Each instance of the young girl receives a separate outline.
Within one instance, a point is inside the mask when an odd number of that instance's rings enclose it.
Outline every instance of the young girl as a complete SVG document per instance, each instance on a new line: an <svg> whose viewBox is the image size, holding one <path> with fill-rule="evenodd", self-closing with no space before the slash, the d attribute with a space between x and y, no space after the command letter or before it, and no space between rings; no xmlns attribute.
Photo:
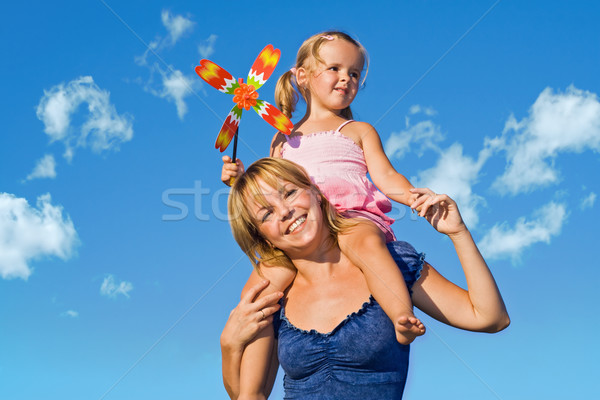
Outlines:
<svg viewBox="0 0 600 400"><path fill-rule="evenodd" d="M367 55L362 45L345 33L332 31L316 34L305 41L299 49L295 67L282 75L277 84L275 98L278 106L290 119L300 94L306 102L306 114L295 126L289 137L278 132L273 138L270 155L291 160L304 167L314 182L328 199L344 216L357 219L356 225L347 232L337 236L341 250L364 274L370 291L394 324L398 342L408 344L426 331L423 325L413 314L410 296L403 278L385 243L397 240L390 227L393 220L384 214L392 209L389 198L410 207L418 197L410 192L413 187L408 180L394 169L384 152L379 136L369 123L353 121L350 106L358 91ZM272 268L268 260L261 260L260 273L272 282L263 295L288 288L296 272L283 268ZM234 165L226 155L221 177L224 182L243 173L243 165L238 159ZM244 379L244 365L242 361L242 387ZM369 173L376 187L365 176Z"/></svg>

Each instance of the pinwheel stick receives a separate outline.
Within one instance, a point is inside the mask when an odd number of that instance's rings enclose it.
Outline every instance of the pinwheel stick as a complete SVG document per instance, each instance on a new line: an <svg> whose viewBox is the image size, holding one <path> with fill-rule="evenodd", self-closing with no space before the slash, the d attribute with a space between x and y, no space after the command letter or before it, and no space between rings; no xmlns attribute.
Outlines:
<svg viewBox="0 0 600 400"><path fill-rule="evenodd" d="M237 146L238 140L239 124L234 135L233 152L232 159L232 163L235 164L236 164L236 160ZM229 185L232 186L235 180L235 177L231 177L229 181Z"/></svg>
<svg viewBox="0 0 600 400"><path fill-rule="evenodd" d="M236 159L237 147L238 140L239 124L234 135L233 152L232 159L232 163L236 163Z"/></svg>

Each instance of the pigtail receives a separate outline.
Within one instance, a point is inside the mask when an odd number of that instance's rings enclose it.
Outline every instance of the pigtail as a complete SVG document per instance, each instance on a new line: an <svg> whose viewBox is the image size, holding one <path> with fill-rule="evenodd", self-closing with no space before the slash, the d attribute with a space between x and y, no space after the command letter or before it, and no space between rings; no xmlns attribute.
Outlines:
<svg viewBox="0 0 600 400"><path fill-rule="evenodd" d="M291 71L288 70L281 76L277 82L275 90L275 101L277 106L288 118L292 119L292 114L295 110L296 105L298 101L298 94L292 81L294 76Z"/></svg>

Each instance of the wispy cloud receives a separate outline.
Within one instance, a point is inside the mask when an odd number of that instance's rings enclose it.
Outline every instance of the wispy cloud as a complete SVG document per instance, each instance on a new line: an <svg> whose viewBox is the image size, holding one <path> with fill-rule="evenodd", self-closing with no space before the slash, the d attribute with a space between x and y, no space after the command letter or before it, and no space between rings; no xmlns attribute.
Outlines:
<svg viewBox="0 0 600 400"><path fill-rule="evenodd" d="M181 15L171 15L170 11L164 9L161 14L161 19L163 24L168 32L167 38L173 46L183 35L192 31L194 26L194 22L190 19Z"/></svg>
<svg viewBox="0 0 600 400"><path fill-rule="evenodd" d="M494 150L502 150L506 152L507 164L504 174L494 182L493 188L501 193L515 194L556 183L560 180L560 174L553 162L559 154L567 152L580 153L586 150L600 151L600 103L596 94L570 86L564 93L554 91L547 87L539 96L529 111L529 115L518 122L513 115L507 121L502 135L490 141L490 148Z"/></svg>
<svg viewBox="0 0 600 400"><path fill-rule="evenodd" d="M140 56L135 57L136 63L141 66L145 66L148 65L148 58L151 53L158 53L165 49L173 47L179 39L192 31L195 24L191 19L182 15L173 15L167 10L163 10L161 13L161 20L167 31L167 36L157 36L156 39L150 42L145 52Z"/></svg>
<svg viewBox="0 0 600 400"><path fill-rule="evenodd" d="M478 208L485 204L484 198L474 193L472 187L478 180L479 174L482 168L489 156L489 152L485 151L480 152L477 160L463 154L462 144L456 143L440 152L440 156L435 166L429 169L419 172L418 177L410 178L415 186L422 187L428 187L438 193L445 193L452 197L460 207L462 215L469 227L474 228L477 224L479 220L478 213Z"/></svg>
<svg viewBox="0 0 600 400"><path fill-rule="evenodd" d="M112 298L116 298L119 294L129 298L129 292L133 289L133 285L129 282L123 281L116 283L114 276L109 274L104 279L100 289L100 294Z"/></svg>
<svg viewBox="0 0 600 400"><path fill-rule="evenodd" d="M409 109L409 114L413 114L412 115L416 114L423 113L428 116L433 116L437 114L436 110L430 107L424 107L420 105L416 104L417 105L412 105Z"/></svg>
<svg viewBox="0 0 600 400"><path fill-rule="evenodd" d="M39 160L38 160L33 170L26 178L27 181L34 179L43 178L56 178L56 162L53 155L47 154Z"/></svg>
<svg viewBox="0 0 600 400"><path fill-rule="evenodd" d="M416 124L412 125L409 118L406 116L405 129L400 132L392 132L390 136L386 141L384 147L387 156L391 159L400 159L407 153L411 151L416 152L420 157L426 150L431 149L439 151L438 143L442 141L444 137L439 126L430 120L421 121ZM411 114L421 113L421 107L417 105L411 107Z"/></svg>
<svg viewBox="0 0 600 400"><path fill-rule="evenodd" d="M61 259L66 260L70 258L79 242L78 237L72 222L68 216L63 216L63 210L61 206L55 206L51 204L51 196L47 194L38 197L36 207L30 206L26 200L7 193L0 193L0 274L4 279L17 278L27 279L32 274L32 269L29 264L33 260L44 257L55 256Z"/></svg>
<svg viewBox="0 0 600 400"><path fill-rule="evenodd" d="M61 141L65 147L64 157L68 160L72 159L76 148L90 148L97 153L107 150L117 150L121 143L131 140L133 136L132 117L125 115L119 115L110 100L110 93L98 87L89 75L75 79L67 84L60 83L44 93L37 108L37 116L44 124L44 130L52 142ZM71 122L72 118L82 104L87 104L87 112L83 117L84 122L79 126L72 126Z"/></svg>
<svg viewBox="0 0 600 400"><path fill-rule="evenodd" d="M75 318L79 317L79 313L76 311L72 310L68 310L66 311L61 313L60 316L63 317Z"/></svg>
<svg viewBox="0 0 600 400"><path fill-rule="evenodd" d="M567 218L566 204L550 202L536 211L530 221L523 217L517 220L514 227L510 227L507 223L497 224L485 235L478 245L485 257L492 259L510 259L514 263L519 261L523 251L527 248L537 243L550 243L551 238L558 235L561 231L563 225Z"/></svg>
<svg viewBox="0 0 600 400"><path fill-rule="evenodd" d="M161 14L161 19L163 24L167 31L167 37L158 36L155 40L149 43L148 48L141 56L135 57L135 61L139 65L147 68L150 73L150 77L143 83L145 91L157 97L165 99L175 104L178 116L182 121L187 111L187 105L185 101L186 97L194 93L195 90L201 87L200 79L192 75L186 76L179 70L163 62L159 55L158 59L163 63L165 68L163 69L157 61L152 62L148 62L148 58L151 52L157 55L163 50L174 46L177 41L186 34L192 31L195 23L188 18L181 15L173 15L167 10L163 10ZM217 37L212 35L206 41L206 51L212 51L212 46ZM159 82L155 82L153 78L157 74L161 76Z"/></svg>
<svg viewBox="0 0 600 400"><path fill-rule="evenodd" d="M592 192L581 201L580 208L581 210L585 210L594 206L597 197L596 193Z"/></svg>
<svg viewBox="0 0 600 400"><path fill-rule="evenodd" d="M201 57L203 58L207 58L211 56L214 52L214 46L216 42L217 36L218 35L212 34L210 36L199 45L198 46L198 51Z"/></svg>

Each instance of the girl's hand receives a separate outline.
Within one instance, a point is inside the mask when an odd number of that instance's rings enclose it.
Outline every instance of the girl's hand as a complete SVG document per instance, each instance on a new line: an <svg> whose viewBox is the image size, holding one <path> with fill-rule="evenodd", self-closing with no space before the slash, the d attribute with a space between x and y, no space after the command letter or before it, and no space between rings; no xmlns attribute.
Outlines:
<svg viewBox="0 0 600 400"><path fill-rule="evenodd" d="M411 208L419 210L419 215L423 217L437 230L441 233L451 236L465 232L467 232L467 228L461 216L455 201L445 194L437 194L427 188L412 188L410 192L420 196L411 204Z"/></svg>
<svg viewBox="0 0 600 400"><path fill-rule="evenodd" d="M235 164L230 161L232 161L231 157L227 156L223 156L222 159L224 164L222 168L222 174L221 178L222 182L228 186L231 186L232 178L236 179L235 178L243 174L245 170L242 161L237 157Z"/></svg>
<svg viewBox="0 0 600 400"><path fill-rule="evenodd" d="M271 324L273 319L272 315L281 308L277 301L283 296L283 292L275 292L255 301L255 299L269 284L269 280L265 280L250 288L242 298L239 304L231 312L227 322L221 335L221 345L229 348L242 349L263 329Z"/></svg>

